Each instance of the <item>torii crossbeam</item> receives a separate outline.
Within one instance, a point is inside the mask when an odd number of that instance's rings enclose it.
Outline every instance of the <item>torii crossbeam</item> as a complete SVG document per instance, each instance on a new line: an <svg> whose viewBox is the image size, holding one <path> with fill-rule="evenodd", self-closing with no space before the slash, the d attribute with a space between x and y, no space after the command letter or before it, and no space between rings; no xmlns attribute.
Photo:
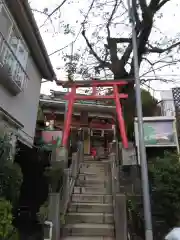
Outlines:
<svg viewBox="0 0 180 240"><path fill-rule="evenodd" d="M117 117L119 125L120 133L122 140L122 141L124 148L128 148L128 141L126 133L125 126L120 99L124 99L129 98L127 94L120 93L118 92L118 88L127 84L127 82L122 80L110 80L106 81L100 80L90 80L88 81L77 81L73 82L57 81L57 84L65 88L71 88L71 92L70 92L65 95L65 99L68 100L68 107L66 117L64 123L64 130L62 140L62 146L65 147L67 146L68 137L69 137L71 123L72 119L73 105L74 104L76 100L101 100L114 99L114 101L116 105L116 109ZM112 87L113 89L113 93L112 95L100 96L96 94L96 88L98 87ZM92 95L76 95L76 89L79 88L89 88L87 87L92 87L93 91Z"/></svg>

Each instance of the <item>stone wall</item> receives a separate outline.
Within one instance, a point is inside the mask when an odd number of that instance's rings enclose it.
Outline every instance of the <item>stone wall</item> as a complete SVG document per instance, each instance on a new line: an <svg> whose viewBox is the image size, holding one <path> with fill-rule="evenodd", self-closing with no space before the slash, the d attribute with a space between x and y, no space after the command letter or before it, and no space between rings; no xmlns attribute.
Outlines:
<svg viewBox="0 0 180 240"><path fill-rule="evenodd" d="M119 173L120 191L122 193L140 195L141 195L141 190L140 171L140 166L138 163L137 159L136 150L132 142L129 142L129 148L127 149L123 149L121 143L118 144L119 148L118 155L120 165L119 169Z"/></svg>

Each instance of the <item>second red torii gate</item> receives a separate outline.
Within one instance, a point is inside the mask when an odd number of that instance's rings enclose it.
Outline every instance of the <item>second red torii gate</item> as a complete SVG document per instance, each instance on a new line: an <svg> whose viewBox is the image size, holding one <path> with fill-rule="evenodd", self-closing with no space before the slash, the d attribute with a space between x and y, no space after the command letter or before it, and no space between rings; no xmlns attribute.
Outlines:
<svg viewBox="0 0 180 240"><path fill-rule="evenodd" d="M122 140L122 141L124 148L128 148L128 141L126 133L125 126L120 99L124 99L129 98L127 94L120 93L118 92L118 88L127 84L127 82L126 81L118 80L111 80L107 81L99 80L91 80L89 81L79 81L71 82L57 81L57 84L65 88L71 88L71 92L70 92L65 95L65 99L68 100L68 105L67 112L64 123L64 130L62 140L62 146L65 147L67 146L68 139L70 131L71 122L72 120L73 104L74 104L76 100L101 100L114 99L116 105L116 109L117 117L119 125L120 133ZM113 94L104 96L105 95L96 95L96 88L98 87L112 87L113 89ZM93 91L92 95L76 95L76 89L79 88L87 88L92 86L93 90Z"/></svg>

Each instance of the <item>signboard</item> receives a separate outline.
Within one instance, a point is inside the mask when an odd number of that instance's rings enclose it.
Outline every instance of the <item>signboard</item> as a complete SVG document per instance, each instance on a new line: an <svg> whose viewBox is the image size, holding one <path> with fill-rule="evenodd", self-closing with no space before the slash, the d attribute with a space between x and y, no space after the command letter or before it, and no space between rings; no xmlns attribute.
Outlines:
<svg viewBox="0 0 180 240"><path fill-rule="evenodd" d="M144 126L143 124L144 130L144 135L145 145L176 145L176 141L175 134L173 126L173 122L171 121L165 122L167 121L162 121L164 122L144 122Z"/></svg>
<svg viewBox="0 0 180 240"><path fill-rule="evenodd" d="M174 121L174 119L155 120L154 121L152 117L152 120L144 120L143 126L144 130L144 136L145 146L148 147L169 147L167 146L177 147L177 135L175 126ZM137 121L135 121L135 127L136 145L138 145L139 144L138 131Z"/></svg>
<svg viewBox="0 0 180 240"><path fill-rule="evenodd" d="M85 100L87 101L81 100L76 100L75 103L86 105L98 105L105 106L106 104L106 102L95 100ZM59 101L66 103L67 103L67 100L60 99L62 100Z"/></svg>

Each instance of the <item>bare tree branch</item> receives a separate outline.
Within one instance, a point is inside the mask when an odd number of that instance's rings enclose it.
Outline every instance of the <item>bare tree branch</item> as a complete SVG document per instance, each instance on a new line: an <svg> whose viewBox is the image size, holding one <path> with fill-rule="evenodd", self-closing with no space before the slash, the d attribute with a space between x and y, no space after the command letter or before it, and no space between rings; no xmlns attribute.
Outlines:
<svg viewBox="0 0 180 240"><path fill-rule="evenodd" d="M171 0L161 0L163 1L159 3L158 8L157 10L161 9L166 3L170 1Z"/></svg>
<svg viewBox="0 0 180 240"><path fill-rule="evenodd" d="M54 51L55 52L50 53L49 56L51 56L62 50L66 48L72 44L72 42L63 47Z"/></svg>
<svg viewBox="0 0 180 240"><path fill-rule="evenodd" d="M143 19L148 19L150 16L150 12L146 2L146 0L139 0L139 3L142 11L142 15Z"/></svg>
<svg viewBox="0 0 180 240"><path fill-rule="evenodd" d="M48 15L47 19L46 19L42 25L41 24L40 28L43 27L48 20L50 17L51 19L51 16L61 8L67 1L68 0L63 0L63 2L59 5L49 14Z"/></svg>
<svg viewBox="0 0 180 240"><path fill-rule="evenodd" d="M154 64L148 59L144 57L141 59L144 60L148 62L150 64L151 68L149 69L152 69L155 77L156 77L156 74L154 68Z"/></svg>
<svg viewBox="0 0 180 240"><path fill-rule="evenodd" d="M118 0L115 0L115 3L112 11L109 19L106 26L108 35L108 38L110 38L110 29L109 28L113 17L117 9L118 4Z"/></svg>
<svg viewBox="0 0 180 240"><path fill-rule="evenodd" d="M111 62L114 63L119 60L117 54L117 44L115 39L109 38L107 40L108 43L108 47L110 51L110 54Z"/></svg>
<svg viewBox="0 0 180 240"><path fill-rule="evenodd" d="M33 9L31 8L32 11L35 12L48 16L49 15L45 12L35 9Z"/></svg>
<svg viewBox="0 0 180 240"><path fill-rule="evenodd" d="M178 62L171 62L173 63L169 63L159 67L155 68L154 71L159 70L163 68L171 65L174 65ZM140 77L142 77L146 75L151 72L154 72L152 70L148 70L148 71L141 75Z"/></svg>
<svg viewBox="0 0 180 240"><path fill-rule="evenodd" d="M180 46L180 41L176 42L178 43L175 43L168 47L163 49L163 48L154 47L149 44L149 46L152 48L148 48L147 47L146 52L151 53L157 53L161 54L162 53L167 52L178 46Z"/></svg>
<svg viewBox="0 0 180 240"><path fill-rule="evenodd" d="M93 0L90 6L86 15L85 16L82 24L77 35L74 40L62 48L61 48L57 50L56 50L50 54L48 55L51 56L62 50L75 43L77 40L79 36L79 34L80 34L86 20L87 19L90 12L94 4L95 0Z"/></svg>
<svg viewBox="0 0 180 240"><path fill-rule="evenodd" d="M148 17L144 17L141 23L141 27L140 34L138 38L138 56L139 66L140 66L142 59L143 55L146 51L146 45L148 41L153 25L153 18L156 11L158 10L157 7L160 1L161 0L151 0L151 1L148 8L148 13L146 13L146 15L148 14ZM134 73L134 61L132 58L131 66L130 75L133 75ZM142 12L145 7L146 9L145 1L146 0L140 0L142 5L142 7L141 5ZM136 29L136 34L138 37L138 32ZM152 11L151 14L149 14L150 10Z"/></svg>
<svg viewBox="0 0 180 240"><path fill-rule="evenodd" d="M152 10L152 15L153 15L160 9L158 7L161 0L151 0L151 1L148 7L150 10L151 12Z"/></svg>
<svg viewBox="0 0 180 240"><path fill-rule="evenodd" d="M85 34L85 30L83 30L82 33L83 36L86 42L86 43L94 57L98 60L102 67L103 65L104 67L107 66L108 68L109 64L109 63L103 61L94 50L91 44L87 38Z"/></svg>
<svg viewBox="0 0 180 240"><path fill-rule="evenodd" d="M110 38L111 40L117 43L131 43L132 41L132 39L130 38Z"/></svg>

